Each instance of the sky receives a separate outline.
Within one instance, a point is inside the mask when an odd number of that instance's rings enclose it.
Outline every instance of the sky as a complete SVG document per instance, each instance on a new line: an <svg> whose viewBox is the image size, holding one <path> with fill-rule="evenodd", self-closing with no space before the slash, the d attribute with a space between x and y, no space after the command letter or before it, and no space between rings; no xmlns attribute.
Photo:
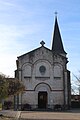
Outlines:
<svg viewBox="0 0 80 120"><path fill-rule="evenodd" d="M67 56L69 61L68 65L68 69L71 71L71 75L75 74L76 75L79 73L80 69L80 0L0 0L0 72L11 77L14 77L14 72L16 69L16 63L17 57L34 49L40 47L40 41L44 40L46 44L44 45L47 47L51 49L52 37L54 29L55 15L55 11L57 11L58 22L61 35L65 51L67 52Z"/></svg>

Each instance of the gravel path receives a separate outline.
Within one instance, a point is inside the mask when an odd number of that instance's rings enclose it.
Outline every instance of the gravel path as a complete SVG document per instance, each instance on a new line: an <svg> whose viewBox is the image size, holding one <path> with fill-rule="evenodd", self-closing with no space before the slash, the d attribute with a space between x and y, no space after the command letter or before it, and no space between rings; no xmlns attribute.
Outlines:
<svg viewBox="0 0 80 120"><path fill-rule="evenodd" d="M21 111L17 111L9 110L2 110L1 112L0 110L0 115L2 115L0 118L0 120L18 120L20 115Z"/></svg>

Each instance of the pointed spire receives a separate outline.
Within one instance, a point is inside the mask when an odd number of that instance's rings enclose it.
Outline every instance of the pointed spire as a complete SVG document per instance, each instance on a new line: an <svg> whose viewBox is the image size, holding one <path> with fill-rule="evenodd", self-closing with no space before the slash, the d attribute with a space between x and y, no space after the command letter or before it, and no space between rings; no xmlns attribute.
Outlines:
<svg viewBox="0 0 80 120"><path fill-rule="evenodd" d="M66 54L66 51L65 53L64 49L61 37L58 24L57 19L57 12L55 12L55 21L54 32L52 44L52 51L56 53Z"/></svg>

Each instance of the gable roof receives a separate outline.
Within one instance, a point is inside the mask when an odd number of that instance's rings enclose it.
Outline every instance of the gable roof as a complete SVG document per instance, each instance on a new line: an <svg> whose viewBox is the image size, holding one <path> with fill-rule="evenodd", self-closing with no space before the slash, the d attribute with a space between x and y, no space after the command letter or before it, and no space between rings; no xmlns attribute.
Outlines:
<svg viewBox="0 0 80 120"><path fill-rule="evenodd" d="M39 47L33 50L22 55L17 57L18 58L22 57L26 55L34 52L42 48L43 47L49 51L51 51L49 52L53 51L48 48L44 46L40 46L42 47Z"/></svg>

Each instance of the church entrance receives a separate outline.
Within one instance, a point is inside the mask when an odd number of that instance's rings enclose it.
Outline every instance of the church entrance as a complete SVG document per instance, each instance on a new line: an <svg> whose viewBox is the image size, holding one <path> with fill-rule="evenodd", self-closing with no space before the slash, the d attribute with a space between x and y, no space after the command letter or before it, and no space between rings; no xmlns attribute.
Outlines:
<svg viewBox="0 0 80 120"><path fill-rule="evenodd" d="M47 107L47 95L48 97L47 92L41 91L40 91L38 94L38 108L46 109Z"/></svg>

